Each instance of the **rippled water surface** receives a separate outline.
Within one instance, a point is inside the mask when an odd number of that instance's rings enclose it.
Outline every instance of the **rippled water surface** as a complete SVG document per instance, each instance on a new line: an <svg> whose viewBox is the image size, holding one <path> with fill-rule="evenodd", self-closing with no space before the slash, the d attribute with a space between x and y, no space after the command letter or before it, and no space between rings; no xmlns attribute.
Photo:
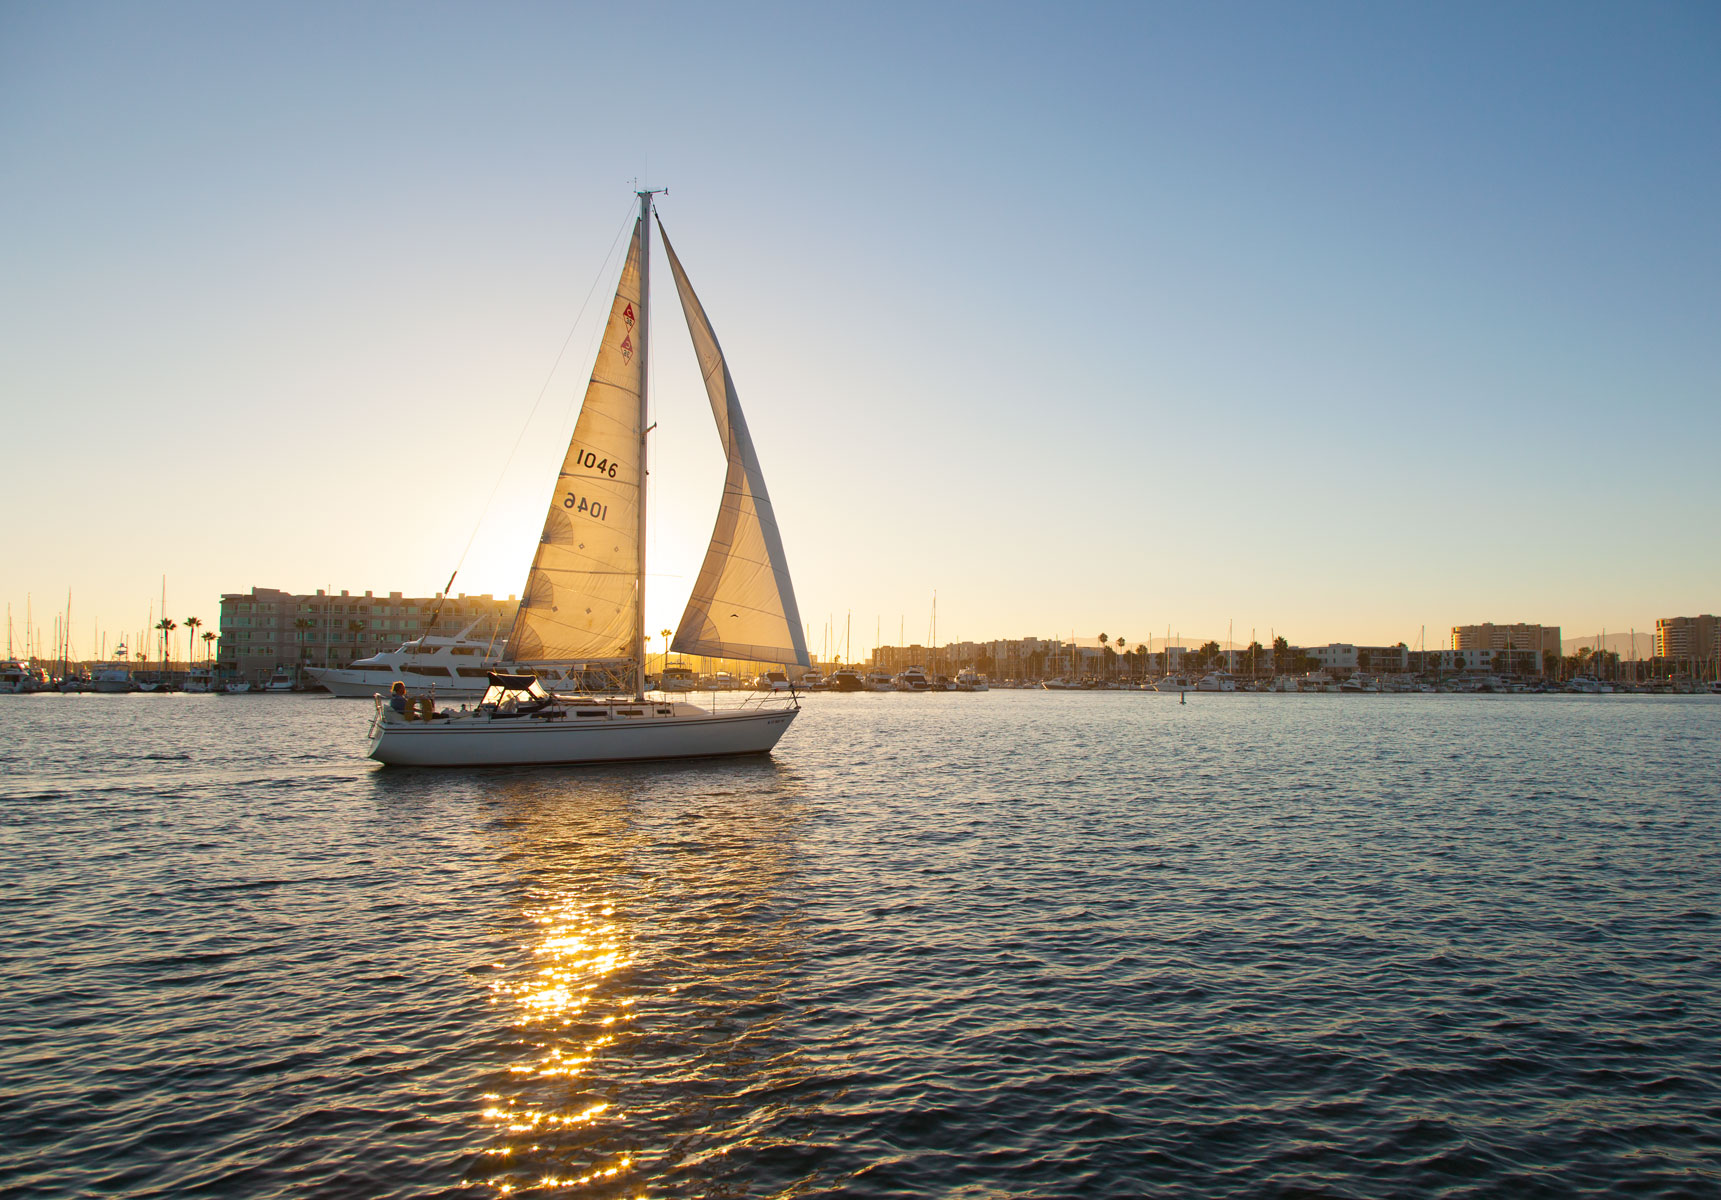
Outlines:
<svg viewBox="0 0 1721 1200"><path fill-rule="evenodd" d="M772 759L643 767L435 772L377 768L361 756L367 705L312 697L0 696L0 1193L23 1196L724 1196L1721 1195L1721 701L1703 698L1407 696L1191 696L990 692L986 694L814 696Z"/></svg>

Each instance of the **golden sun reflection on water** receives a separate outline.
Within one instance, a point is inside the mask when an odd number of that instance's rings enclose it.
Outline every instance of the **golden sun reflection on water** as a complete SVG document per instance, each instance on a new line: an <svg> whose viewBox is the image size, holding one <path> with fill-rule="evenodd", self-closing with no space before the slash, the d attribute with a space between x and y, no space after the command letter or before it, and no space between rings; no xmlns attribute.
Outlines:
<svg viewBox="0 0 1721 1200"><path fill-rule="evenodd" d="M483 969L497 1037L476 1116L487 1135L466 1180L499 1196L549 1192L608 1200L668 1194L708 1194L713 1162L752 1137L762 1082L799 1073L797 1049L779 1042L784 974L799 954L792 880L800 813L785 797L777 770L756 767L693 770L667 780L703 786L676 797L661 770L630 785L538 787L499 797L492 828L518 883L498 931L498 960Z"/></svg>
<svg viewBox="0 0 1721 1200"><path fill-rule="evenodd" d="M520 970L494 979L489 986L491 1003L509 1012L525 1055L506 1070L519 1085L507 1091L487 1093L481 1116L500 1142L484 1152L502 1165L523 1157L583 1157L568 1135L591 1130L599 1121L619 1127L623 1114L613 1102L584 1095L580 1081L602 1050L617 1043L637 998L620 992L613 977L631 964L626 935L615 918L614 904L533 888L520 916L534 927L529 960ZM503 1170L484 1181L500 1195L626 1182L634 1160L626 1151L593 1154L584 1170L552 1175Z"/></svg>

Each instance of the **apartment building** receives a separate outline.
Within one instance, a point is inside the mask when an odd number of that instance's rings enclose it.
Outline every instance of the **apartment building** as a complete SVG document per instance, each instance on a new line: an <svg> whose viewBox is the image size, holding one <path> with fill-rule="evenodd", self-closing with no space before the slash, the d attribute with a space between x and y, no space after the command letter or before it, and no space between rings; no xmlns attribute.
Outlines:
<svg viewBox="0 0 1721 1200"><path fill-rule="evenodd" d="M1718 618L1712 614L1693 617L1672 617L1658 619L1656 623L1655 646L1656 657L1677 662L1708 663L1716 660L1718 651Z"/></svg>
<svg viewBox="0 0 1721 1200"><path fill-rule="evenodd" d="M1450 650L1471 652L1468 661L1474 662L1478 653L1486 651L1500 670L1539 674L1544 671L1546 656L1551 653L1557 661L1562 654L1561 627L1526 623L1507 624L1481 623L1483 624L1452 626Z"/></svg>

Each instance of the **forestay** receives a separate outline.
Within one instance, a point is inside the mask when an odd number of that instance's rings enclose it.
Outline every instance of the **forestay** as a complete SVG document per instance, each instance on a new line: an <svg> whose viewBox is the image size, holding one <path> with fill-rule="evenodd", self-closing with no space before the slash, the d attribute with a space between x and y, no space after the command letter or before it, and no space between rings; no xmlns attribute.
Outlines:
<svg viewBox="0 0 1721 1200"><path fill-rule="evenodd" d="M660 230L728 462L722 502L708 550L672 645L674 652L754 661L810 665L786 559L771 502L729 371L715 334L659 221Z"/></svg>
<svg viewBox="0 0 1721 1200"><path fill-rule="evenodd" d="M638 511L642 490L642 435L639 425L643 357L637 351L637 324L646 317L640 304L640 243L648 230L641 219L637 224L572 440L565 456L504 657L513 663L631 658L639 599L637 592L641 550L638 539Z"/></svg>

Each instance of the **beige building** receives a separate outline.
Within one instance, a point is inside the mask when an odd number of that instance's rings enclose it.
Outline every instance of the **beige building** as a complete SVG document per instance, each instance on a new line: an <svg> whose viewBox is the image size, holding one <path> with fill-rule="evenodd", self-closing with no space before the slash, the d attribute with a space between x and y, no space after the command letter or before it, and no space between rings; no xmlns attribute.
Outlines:
<svg viewBox="0 0 1721 1200"><path fill-rule="evenodd" d="M222 677L254 682L268 678L278 667L294 672L303 667L341 666L381 650L393 649L428 632L451 636L473 625L471 637L505 636L518 604L514 595L500 601L490 595L405 597L398 591L379 596L372 593L294 594L268 588L253 588L249 593L223 594L219 627L218 672Z"/></svg>
<svg viewBox="0 0 1721 1200"><path fill-rule="evenodd" d="M1525 623L1509 624L1484 623L1452 627L1450 649L1469 651L1530 651L1535 653L1538 663L1546 652L1551 652L1558 657L1562 652L1560 627Z"/></svg>
<svg viewBox="0 0 1721 1200"><path fill-rule="evenodd" d="M1693 617L1675 617L1658 619L1656 624L1655 653L1658 658L1699 663L1706 663L1715 660L1717 653L1718 618L1712 614Z"/></svg>
<svg viewBox="0 0 1721 1200"><path fill-rule="evenodd" d="M1470 652L1465 661L1472 663L1479 661L1478 652L1489 652L1489 661L1498 673L1539 674L1545 670L1546 656L1551 653L1556 661L1562 656L1561 627L1527 623L1504 624L1485 623L1452 627L1450 650Z"/></svg>

